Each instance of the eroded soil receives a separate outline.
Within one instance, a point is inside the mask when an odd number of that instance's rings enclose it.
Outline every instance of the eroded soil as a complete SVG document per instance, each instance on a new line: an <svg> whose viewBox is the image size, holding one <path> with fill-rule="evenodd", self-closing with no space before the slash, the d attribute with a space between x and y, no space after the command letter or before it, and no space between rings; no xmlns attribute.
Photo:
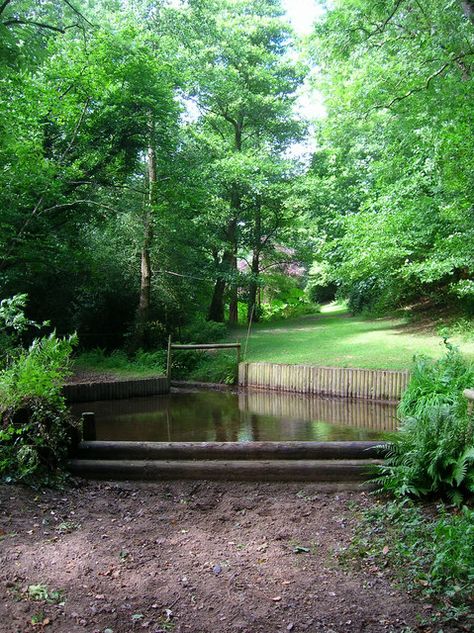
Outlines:
<svg viewBox="0 0 474 633"><path fill-rule="evenodd" d="M393 588L382 572L370 573L347 568L339 562L337 553L349 545L354 522L353 505L371 503L370 496L362 492L329 492L314 484L270 484L183 482L147 484L78 482L77 487L63 492L36 493L23 487L0 486L0 632L11 633L44 630L51 633L126 633L135 631L209 633L269 633L309 631L313 633L382 632L421 630L418 615L424 616L423 607L408 595ZM51 602L33 600L38 593L44 597L44 591Z"/></svg>

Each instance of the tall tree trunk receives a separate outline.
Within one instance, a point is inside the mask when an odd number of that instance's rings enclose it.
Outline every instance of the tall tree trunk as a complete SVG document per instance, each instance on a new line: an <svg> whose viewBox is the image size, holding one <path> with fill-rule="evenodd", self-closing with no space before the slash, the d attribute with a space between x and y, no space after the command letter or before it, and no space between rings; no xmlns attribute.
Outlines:
<svg viewBox="0 0 474 633"><path fill-rule="evenodd" d="M257 307L257 294L259 289L258 278L260 271L260 263L262 232L261 204L260 200L257 199L255 211L255 221L254 230L252 259L251 272L252 276L249 288L249 293L247 311L247 322L251 322L252 318L254 322L258 322L260 317L259 310Z"/></svg>
<svg viewBox="0 0 474 633"><path fill-rule="evenodd" d="M227 278L236 276L237 272L237 250L236 237L237 221L233 217L229 222L226 229L226 249L223 254L218 278L215 283L212 297L208 313L208 320L219 322L224 322L224 316L225 292L228 287L230 297L229 306L229 321L232 325L238 322L238 290L236 282L229 282Z"/></svg>
<svg viewBox="0 0 474 633"><path fill-rule="evenodd" d="M141 268L139 301L136 313L135 332L133 344L133 348L137 349L145 345L146 333L146 328L149 321L151 302L152 269L151 264L151 251L154 235L153 208L156 202L157 173L155 148L153 146L153 125L150 123L150 144L148 148L147 155L148 187L148 203L146 207L143 220L144 228L143 239L141 251Z"/></svg>
<svg viewBox="0 0 474 633"><path fill-rule="evenodd" d="M254 250L252 257L252 265L251 267L252 279L249 285L249 291L247 309L247 322L253 321L258 323L260 315L257 306L257 301L258 285L257 280L260 270L260 254L258 250Z"/></svg>
<svg viewBox="0 0 474 633"><path fill-rule="evenodd" d="M231 207L233 211L233 216L227 228L227 234L229 246L228 260L229 262L229 271L234 279L230 285L229 318L229 322L232 326L238 324L238 286L237 277L238 273L237 260L238 247L237 226L241 204L241 196L238 187L234 185L231 196Z"/></svg>
<svg viewBox="0 0 474 633"><path fill-rule="evenodd" d="M224 321L224 299L226 284L223 279L218 279L215 283L212 297L208 313L208 320L223 323Z"/></svg>

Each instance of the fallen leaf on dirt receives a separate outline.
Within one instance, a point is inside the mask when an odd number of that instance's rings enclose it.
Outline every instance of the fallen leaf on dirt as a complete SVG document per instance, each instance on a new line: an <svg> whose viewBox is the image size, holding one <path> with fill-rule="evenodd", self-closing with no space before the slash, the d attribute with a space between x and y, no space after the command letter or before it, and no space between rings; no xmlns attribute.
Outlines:
<svg viewBox="0 0 474 633"><path fill-rule="evenodd" d="M310 551L310 549L306 547L300 546L295 546L292 551L297 554L300 553L309 553Z"/></svg>

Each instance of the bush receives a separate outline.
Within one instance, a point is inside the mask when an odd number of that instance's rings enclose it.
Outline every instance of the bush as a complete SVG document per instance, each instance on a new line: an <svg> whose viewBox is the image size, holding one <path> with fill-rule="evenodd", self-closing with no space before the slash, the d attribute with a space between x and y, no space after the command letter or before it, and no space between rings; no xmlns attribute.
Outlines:
<svg viewBox="0 0 474 633"><path fill-rule="evenodd" d="M192 380L205 382L231 385L236 384L238 377L238 371L236 359L236 354L220 353L215 354L209 354L202 356L194 369L189 373L187 377Z"/></svg>
<svg viewBox="0 0 474 633"><path fill-rule="evenodd" d="M20 482L32 485L44 484L51 485L60 483L65 479L64 468L71 449L80 439L80 423L71 417L64 405L48 401L44 398L33 397L25 399L1 411L0 441L0 478L7 482Z"/></svg>
<svg viewBox="0 0 474 633"><path fill-rule="evenodd" d="M10 354L12 354L20 342L22 336L29 330L34 328L38 329L42 326L27 318L25 314L25 309L28 298L26 294L18 294L10 298L3 299L0 303L0 366L5 364L8 360Z"/></svg>
<svg viewBox="0 0 474 633"><path fill-rule="evenodd" d="M440 336L447 337L457 336L461 338L466 341L474 341L474 320L467 318L461 318L447 326L440 328L438 332Z"/></svg>
<svg viewBox="0 0 474 633"><path fill-rule="evenodd" d="M83 352L76 358L75 363L77 367L94 371L111 372L126 375L152 375L164 374L166 370L166 350L147 351L139 350L134 354L129 356L124 350L115 350L109 353L102 349L98 348L96 349Z"/></svg>
<svg viewBox="0 0 474 633"><path fill-rule="evenodd" d="M180 337L183 343L192 343L196 344L201 343L213 343L221 341L227 335L227 327L225 324L207 320L201 316L193 321L191 324L183 328Z"/></svg>
<svg viewBox="0 0 474 633"><path fill-rule="evenodd" d="M378 468L378 481L383 490L391 492L398 496L412 495L417 496L433 495L446 496L459 505L467 497L474 493L474 417L467 412L467 403L462 391L474 383L474 369L455 348L448 344L448 353L437 362L426 358L418 358L412 378L399 406L402 422L398 433L393 436L386 462Z"/></svg>
<svg viewBox="0 0 474 633"><path fill-rule="evenodd" d="M32 484L50 484L64 480L64 467L70 448L79 438L79 428L68 412L61 391L64 380L68 374L69 358L76 340L75 335L64 339L58 338L54 333L49 336L34 340L28 349L15 349L7 365L0 373L0 478L7 482L16 481Z"/></svg>
<svg viewBox="0 0 474 633"><path fill-rule="evenodd" d="M379 476L377 480L385 491L393 492L397 496L411 495L416 496L436 495L449 497L454 503L459 504L468 496L474 494L474 422L467 415L461 416L450 405L438 405L427 409L415 417L405 419L398 433L393 439L385 464L379 467Z"/></svg>
<svg viewBox="0 0 474 633"><path fill-rule="evenodd" d="M402 397L398 410L401 418L421 415L429 408L444 404L452 406L458 415L465 416L467 411L467 401L463 394L463 390L474 385L474 365L464 358L458 349L445 340L447 352L441 359L435 361L425 356L419 356L415 358L415 364L409 385Z"/></svg>
<svg viewBox="0 0 474 633"><path fill-rule="evenodd" d="M69 373L69 361L73 348L77 341L76 337L58 338L55 333L34 341L28 349L19 348L13 354L11 359L6 368L0 371L0 411L5 408L19 406L25 399L34 398L44 399L48 403L59 406L64 404L61 394L62 386L66 377Z"/></svg>
<svg viewBox="0 0 474 633"><path fill-rule="evenodd" d="M305 290L306 295L309 301L318 304L331 302L335 300L338 289L338 286L332 277L330 267L327 262L314 262L309 271L309 278Z"/></svg>

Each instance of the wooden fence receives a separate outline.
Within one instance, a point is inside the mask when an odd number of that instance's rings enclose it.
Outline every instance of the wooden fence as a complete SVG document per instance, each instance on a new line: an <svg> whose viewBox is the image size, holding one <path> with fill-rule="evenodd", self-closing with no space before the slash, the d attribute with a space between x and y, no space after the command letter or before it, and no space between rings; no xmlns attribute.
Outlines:
<svg viewBox="0 0 474 633"><path fill-rule="evenodd" d="M239 386L307 394L332 396L348 398L359 398L382 401L397 402L408 384L410 376L409 371L377 370L349 368L323 367L304 365L289 365L266 363L241 363L239 367Z"/></svg>

